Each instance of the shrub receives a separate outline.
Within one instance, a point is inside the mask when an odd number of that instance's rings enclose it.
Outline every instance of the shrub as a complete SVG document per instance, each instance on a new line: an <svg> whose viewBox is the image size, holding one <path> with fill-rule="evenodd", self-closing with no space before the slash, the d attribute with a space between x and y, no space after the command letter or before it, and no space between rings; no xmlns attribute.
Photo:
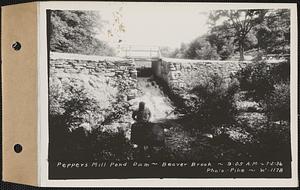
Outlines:
<svg viewBox="0 0 300 190"><path fill-rule="evenodd" d="M280 124L272 122L264 125L262 125L260 129L256 128L252 128L254 129L251 132L255 138L255 143L251 144L252 148L248 150L251 150L255 156L252 158L257 159L267 159L267 160L271 159L276 160L276 159L281 160L285 159L287 160L291 159L291 155L290 134L290 123L288 122L283 122Z"/></svg>
<svg viewBox="0 0 300 190"><path fill-rule="evenodd" d="M257 61L252 64L248 65L239 72L237 74L240 84L241 90L248 91L248 97L252 97L256 101L266 101L274 89L274 85L278 83L285 82L289 82L289 61L285 61L278 63L268 63L264 61Z"/></svg>
<svg viewBox="0 0 300 190"><path fill-rule="evenodd" d="M70 87L70 91L73 97L64 101L62 107L64 111L61 115L57 114L56 115L52 114L49 115L50 137L50 143L51 159L87 160L88 161L93 160L126 159L129 155L129 150L130 148L129 141L125 136L124 131L120 130L118 132L108 131L100 131L100 125L106 124L119 118L121 113L125 109L123 104L117 104L111 108L103 120L103 114L98 102L88 96L84 89Z"/></svg>
<svg viewBox="0 0 300 190"><path fill-rule="evenodd" d="M282 83L274 85L274 89L271 93L269 97L266 101L266 108L267 114L269 117L271 119L275 121L282 120L289 121L290 119L290 85L286 83Z"/></svg>
<svg viewBox="0 0 300 190"><path fill-rule="evenodd" d="M287 61L283 61L273 67L271 71L272 76L273 76L276 83L287 82L289 82L290 78L290 60L285 60Z"/></svg>
<svg viewBox="0 0 300 190"><path fill-rule="evenodd" d="M249 96L253 97L255 101L257 101L264 100L271 92L273 90L274 78L271 73L271 66L265 62L257 62L248 65L238 73L238 77L240 82L240 86L242 90L244 90L248 91L248 96Z"/></svg>
<svg viewBox="0 0 300 190"><path fill-rule="evenodd" d="M223 60L229 59L232 54L234 50L233 46L228 44L229 45L226 45L222 46L218 52L219 55L222 61Z"/></svg>
<svg viewBox="0 0 300 190"><path fill-rule="evenodd" d="M64 102L62 106L65 110L62 116L64 118L66 126L71 129L77 128L81 126L82 124L87 123L91 126L95 127L93 126L99 125L102 119L97 117L101 114L101 110L100 106L95 99L88 97L88 95L83 88L75 88L71 86L70 87L70 91L72 95L71 99Z"/></svg>
<svg viewBox="0 0 300 190"><path fill-rule="evenodd" d="M126 160L132 158L131 146L129 140L125 136L124 130L112 131L103 131L98 128L88 132L84 128L80 127L66 133L58 134L61 138L50 141L50 149L51 155L49 153L50 159L57 160L62 160L60 159L75 161L83 161L118 160Z"/></svg>
<svg viewBox="0 0 300 190"><path fill-rule="evenodd" d="M108 83L101 78L92 76L81 75L81 76L69 74L52 74L50 79L49 104L49 142L50 144L49 149L51 153L51 159L92 160L90 159L122 158L126 155L125 150L130 145L123 132L104 132L100 130L101 125L107 124L119 119L121 115L128 110L129 106L125 101L127 91L130 84L124 84L124 82L116 83L113 80ZM118 154L119 148L121 150ZM96 153L100 154L95 156Z"/></svg>
<svg viewBox="0 0 300 190"><path fill-rule="evenodd" d="M234 101L234 95L237 91L239 87L238 81L233 79L227 84L221 77L217 75L213 75L206 83L196 86L191 92L196 95L197 99L193 101L195 109L194 107L195 113L190 113L206 124L216 125L229 123L233 122L236 111L236 107Z"/></svg>
<svg viewBox="0 0 300 190"><path fill-rule="evenodd" d="M192 41L188 46L188 47L184 53L184 57L190 59L194 59L213 60L218 60L219 58L219 56L217 52L217 48L216 47L211 45L206 39L205 37L199 37Z"/></svg>
<svg viewBox="0 0 300 190"><path fill-rule="evenodd" d="M92 131L91 140L92 154L93 160L126 160L131 159L132 155L130 141L126 138L125 133L124 131L120 129L119 128L117 132L109 131L103 131L96 129Z"/></svg>

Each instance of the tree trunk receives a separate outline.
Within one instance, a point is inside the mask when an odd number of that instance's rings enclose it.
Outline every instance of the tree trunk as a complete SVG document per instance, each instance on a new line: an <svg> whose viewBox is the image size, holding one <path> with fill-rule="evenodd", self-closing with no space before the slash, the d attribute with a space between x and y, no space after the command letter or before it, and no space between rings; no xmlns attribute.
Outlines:
<svg viewBox="0 0 300 190"><path fill-rule="evenodd" d="M239 49L240 59L238 60L243 61L244 61L244 46L242 41L240 41L239 45Z"/></svg>

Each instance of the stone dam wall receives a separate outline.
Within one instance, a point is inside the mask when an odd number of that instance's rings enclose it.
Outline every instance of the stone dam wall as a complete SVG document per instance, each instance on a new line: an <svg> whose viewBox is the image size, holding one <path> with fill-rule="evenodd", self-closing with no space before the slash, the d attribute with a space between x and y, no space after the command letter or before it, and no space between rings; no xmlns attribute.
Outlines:
<svg viewBox="0 0 300 190"><path fill-rule="evenodd" d="M76 73L80 73L94 75L102 75L107 77L120 78L126 78L137 79L137 72L135 68L135 64L133 60L113 57L95 56L85 55L73 54L61 53L57 53L51 52L50 57L50 70L55 72Z"/></svg>
<svg viewBox="0 0 300 190"><path fill-rule="evenodd" d="M211 75L217 74L222 77L226 81L230 81L230 76L246 66L249 61L239 62L241 61L215 61L179 59L167 58L162 58L152 62L152 70L155 76L163 80L172 88L176 87L177 88L190 89L208 80Z"/></svg>
<svg viewBox="0 0 300 190"><path fill-rule="evenodd" d="M87 55L74 54L50 52L50 65L49 63L50 76L51 78L51 74L61 75L65 74L68 75L72 75L76 76L77 74L96 77L103 78L108 82L121 83L128 87L132 89L136 89L137 79L137 71L135 67L135 63L134 60L114 57L95 56Z"/></svg>

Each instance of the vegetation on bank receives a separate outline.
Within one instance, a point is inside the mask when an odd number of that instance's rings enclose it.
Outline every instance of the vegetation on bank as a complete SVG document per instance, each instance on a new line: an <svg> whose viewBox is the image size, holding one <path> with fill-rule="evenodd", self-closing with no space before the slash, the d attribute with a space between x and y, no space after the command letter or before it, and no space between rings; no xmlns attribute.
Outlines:
<svg viewBox="0 0 300 190"><path fill-rule="evenodd" d="M115 55L115 50L111 47L105 42L97 38L96 36L102 29L104 22L101 18L98 12L94 11L63 10L51 10L48 12L50 19L49 31L50 37L50 51L56 52L71 53L83 54L92 55L100 55L111 56Z"/></svg>
<svg viewBox="0 0 300 190"><path fill-rule="evenodd" d="M166 47L162 48L162 55L167 57L193 59L216 60L230 60L237 56L239 60L245 60L245 55L249 55L251 59L262 55L275 54L289 54L290 48L290 11L286 9L280 9L274 10L262 9L260 10L221 10L211 11L210 13L208 22L210 26L210 29L207 34L198 37L189 43L182 43L180 47L174 50L171 50Z"/></svg>

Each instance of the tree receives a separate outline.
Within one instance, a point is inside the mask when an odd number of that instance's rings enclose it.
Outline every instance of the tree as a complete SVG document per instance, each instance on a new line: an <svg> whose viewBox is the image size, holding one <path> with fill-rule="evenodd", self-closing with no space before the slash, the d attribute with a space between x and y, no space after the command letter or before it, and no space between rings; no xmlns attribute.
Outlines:
<svg viewBox="0 0 300 190"><path fill-rule="evenodd" d="M197 38L188 44L186 44L182 43L180 49L176 49L173 53L172 57L181 58L194 59L213 60L219 59L219 57L216 50L216 47L213 46L207 41L206 36L202 36Z"/></svg>
<svg viewBox="0 0 300 190"><path fill-rule="evenodd" d="M161 47L159 48L160 52L163 57L172 57L173 53L174 55L174 49L173 51L170 47L166 46Z"/></svg>
<svg viewBox="0 0 300 190"><path fill-rule="evenodd" d="M287 9L279 9L277 10L271 10L266 14L265 18L262 23L254 28L256 32L256 37L258 41L258 48L259 50L263 50L267 53L289 53L290 47L290 11Z"/></svg>
<svg viewBox="0 0 300 190"><path fill-rule="evenodd" d="M57 52L78 53L83 54L106 55L114 55L114 50L110 47L103 41L96 38L96 34L100 32L103 25L103 21L102 21L98 12L92 11L78 11L56 10L51 10L49 14L50 14L50 50Z"/></svg>
<svg viewBox="0 0 300 190"><path fill-rule="evenodd" d="M207 40L211 45L216 47L217 51L218 54L221 60L225 60L229 58L234 52L234 45L233 40L234 42L233 36L234 36L233 32L223 27L227 27L223 25L219 25L221 26L216 26L212 28L210 32L207 36Z"/></svg>
<svg viewBox="0 0 300 190"><path fill-rule="evenodd" d="M211 60L215 60L219 59L219 57L217 53L216 47L213 46L207 41L206 36L202 36L198 38L197 38L190 43L184 55L185 58L194 59Z"/></svg>
<svg viewBox="0 0 300 190"><path fill-rule="evenodd" d="M215 27L218 21L222 23L223 28L222 29L230 34L233 34L234 39L234 43L238 44L238 47L240 56L240 60L244 60L244 51L246 43L246 40L250 31L254 28L253 27L262 22L263 22L265 14L266 14L268 10L264 9L260 9L262 10L222 10L212 11L209 16L209 20L212 26Z"/></svg>
<svg viewBox="0 0 300 190"><path fill-rule="evenodd" d="M185 54L186 50L187 52L188 46L188 45L184 43L181 43L181 44L180 48L175 49L173 53L170 54L170 57L175 58L184 58Z"/></svg>

